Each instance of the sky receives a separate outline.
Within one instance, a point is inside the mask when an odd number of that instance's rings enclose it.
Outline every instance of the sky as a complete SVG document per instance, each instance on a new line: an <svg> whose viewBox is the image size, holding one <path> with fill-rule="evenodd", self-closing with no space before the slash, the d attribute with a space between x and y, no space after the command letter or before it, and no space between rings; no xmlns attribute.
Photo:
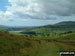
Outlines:
<svg viewBox="0 0 75 56"><path fill-rule="evenodd" d="M75 21L75 0L0 0L0 25L13 26L40 26L49 24L53 24L64 21Z"/></svg>

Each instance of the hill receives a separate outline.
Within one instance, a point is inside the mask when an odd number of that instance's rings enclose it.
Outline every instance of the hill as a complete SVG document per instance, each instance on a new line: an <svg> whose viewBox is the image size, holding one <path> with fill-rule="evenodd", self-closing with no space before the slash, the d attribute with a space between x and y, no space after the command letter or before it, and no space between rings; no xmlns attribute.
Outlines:
<svg viewBox="0 0 75 56"><path fill-rule="evenodd" d="M21 34L28 35L31 37L33 37L44 38L42 37L46 38L44 37L49 38L56 38L66 34L75 33L75 22L73 21L67 21L63 22L57 23L53 25L49 25L41 26L36 28L30 29L31 30L21 32Z"/></svg>
<svg viewBox="0 0 75 56"><path fill-rule="evenodd" d="M60 40L62 41L58 40L48 40L44 39L44 40L39 39L41 40L37 39L31 39L16 35L5 33L0 32L0 56L59 56L58 52L61 51L74 51L75 49L75 40Z"/></svg>
<svg viewBox="0 0 75 56"><path fill-rule="evenodd" d="M75 41L75 33L70 33L72 34L63 35L62 38L67 39L74 39Z"/></svg>
<svg viewBox="0 0 75 56"><path fill-rule="evenodd" d="M12 27L0 25L0 32L4 32L15 31L22 31L32 29L36 27Z"/></svg>
<svg viewBox="0 0 75 56"><path fill-rule="evenodd" d="M32 51L32 54L34 49L34 52L37 47L38 49L38 43L36 41L26 38L19 36L6 33L4 33L0 32L0 56L28 56L30 52L31 53Z"/></svg>
<svg viewBox="0 0 75 56"><path fill-rule="evenodd" d="M8 27L1 25L0 26L0 32L3 32L7 30L8 28Z"/></svg>
<svg viewBox="0 0 75 56"><path fill-rule="evenodd" d="M35 29L43 28L47 28L53 30L67 30L65 29L69 30L73 30L74 29L75 31L75 21L63 21L65 22L60 22L52 25L48 25L36 27L9 27L0 25L0 30L4 29L4 30L8 29L6 30L10 31L23 30L27 29L25 30L29 29L27 30L31 29L29 30L33 29L37 28Z"/></svg>
<svg viewBox="0 0 75 56"><path fill-rule="evenodd" d="M75 33L75 21L64 21L64 22L60 22L53 25L45 25L45 26L39 26L39 27L0 27L0 31L2 31L2 32L8 32L10 33L13 32L13 34L21 35L26 37L32 37L32 38L35 38L36 37L36 38L58 38L59 37L67 34L70 34L70 33ZM9 32L10 31L10 32Z"/></svg>
<svg viewBox="0 0 75 56"><path fill-rule="evenodd" d="M73 30L74 29L75 31L75 21L66 21L58 23L57 23L53 25L47 25L42 27L46 28L50 28L54 30L57 30L55 29L60 30L65 30L65 29L69 30Z"/></svg>

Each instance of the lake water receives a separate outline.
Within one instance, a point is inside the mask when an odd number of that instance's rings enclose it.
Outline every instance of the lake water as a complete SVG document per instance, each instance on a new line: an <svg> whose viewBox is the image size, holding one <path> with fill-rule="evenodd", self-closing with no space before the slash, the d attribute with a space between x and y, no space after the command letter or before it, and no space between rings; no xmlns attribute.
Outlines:
<svg viewBox="0 0 75 56"><path fill-rule="evenodd" d="M16 32L14 33L23 32L21 31L8 31L11 33Z"/></svg>

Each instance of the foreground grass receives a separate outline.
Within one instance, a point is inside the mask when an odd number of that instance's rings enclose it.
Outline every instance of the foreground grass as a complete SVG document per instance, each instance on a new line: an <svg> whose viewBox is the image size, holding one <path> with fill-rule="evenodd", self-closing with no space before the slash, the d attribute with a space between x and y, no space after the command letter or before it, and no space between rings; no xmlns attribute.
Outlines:
<svg viewBox="0 0 75 56"><path fill-rule="evenodd" d="M53 41L57 44L58 44L59 48L60 46L60 51L75 51L75 40L55 40L57 41ZM61 50L61 48L62 48L62 49Z"/></svg>
<svg viewBox="0 0 75 56"><path fill-rule="evenodd" d="M42 42L40 46L39 52L35 55L38 56L59 56L58 52L59 48L57 47L55 43L49 42L45 43L47 42Z"/></svg>
<svg viewBox="0 0 75 56"><path fill-rule="evenodd" d="M44 41L41 41L40 46L39 50L38 48L36 53L34 50L35 55L34 55L33 54L28 56L32 56L59 56L59 52L62 51L75 51L75 45L74 46L73 41L75 43L75 40L71 41L73 40L70 41L70 40L65 41L67 40L55 41L51 40L53 41L48 42Z"/></svg>
<svg viewBox="0 0 75 56"><path fill-rule="evenodd" d="M30 52L33 50L37 49L38 47L38 43L30 39L25 38L18 36L9 34L5 33L7 34L3 33L0 33L0 56L25 56L29 55L29 51ZM33 48L34 48L35 49L33 49Z"/></svg>
<svg viewBox="0 0 75 56"><path fill-rule="evenodd" d="M61 51L75 51L75 43L74 45L75 41L75 40L50 40L50 41L43 39L45 40L37 40L39 41L31 39L23 37L16 35L4 33L0 33L0 56L59 56L58 52Z"/></svg>

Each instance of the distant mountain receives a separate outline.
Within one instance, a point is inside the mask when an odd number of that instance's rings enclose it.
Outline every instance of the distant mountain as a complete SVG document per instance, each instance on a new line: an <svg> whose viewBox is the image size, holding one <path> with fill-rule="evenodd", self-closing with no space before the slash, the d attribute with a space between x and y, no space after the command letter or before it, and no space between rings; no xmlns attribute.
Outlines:
<svg viewBox="0 0 75 56"><path fill-rule="evenodd" d="M47 25L39 28L49 28L53 30L57 30L55 29L60 30L73 30L74 29L75 31L75 21L66 21L58 23L57 23L53 25Z"/></svg>
<svg viewBox="0 0 75 56"><path fill-rule="evenodd" d="M49 30L75 30L75 21L66 21L58 23L57 23L53 25L48 25L37 27L9 27L0 25L0 31L11 30L11 31L15 30L13 31L19 30L23 30L23 31L28 29L29 30L30 28L30 31L34 30L43 31L42 32L46 30L47 30L51 31ZM43 29L44 30L42 30L42 29Z"/></svg>
<svg viewBox="0 0 75 56"><path fill-rule="evenodd" d="M53 38L57 36L57 37L65 34L73 33L74 32L75 34L75 22L73 21L67 21L63 22L57 23L53 25L47 25L43 26L33 29L28 32L25 33L37 33L35 34L39 36L40 35L44 37L46 36L47 37L53 37Z"/></svg>
<svg viewBox="0 0 75 56"><path fill-rule="evenodd" d="M75 25L75 21L66 21L62 22L61 22L54 25Z"/></svg>
<svg viewBox="0 0 75 56"><path fill-rule="evenodd" d="M19 32L17 31L21 31L19 33L24 35L25 37L25 34L27 38L27 36L34 37L51 37L55 38L59 36L71 33L75 33L75 21L63 21L65 22L60 22L53 25L48 25L36 27L10 27L4 26L0 26L0 31L3 32L15 31Z"/></svg>
<svg viewBox="0 0 75 56"><path fill-rule="evenodd" d="M64 21L66 22L61 22L54 25L53 24L54 28L62 30L75 30L75 22L73 21Z"/></svg>
<svg viewBox="0 0 75 56"><path fill-rule="evenodd" d="M12 27L0 25L0 32L12 31L22 31L32 29L37 27Z"/></svg>
<svg viewBox="0 0 75 56"><path fill-rule="evenodd" d="M1 25L0 26L0 32L3 32L8 29L8 27Z"/></svg>

